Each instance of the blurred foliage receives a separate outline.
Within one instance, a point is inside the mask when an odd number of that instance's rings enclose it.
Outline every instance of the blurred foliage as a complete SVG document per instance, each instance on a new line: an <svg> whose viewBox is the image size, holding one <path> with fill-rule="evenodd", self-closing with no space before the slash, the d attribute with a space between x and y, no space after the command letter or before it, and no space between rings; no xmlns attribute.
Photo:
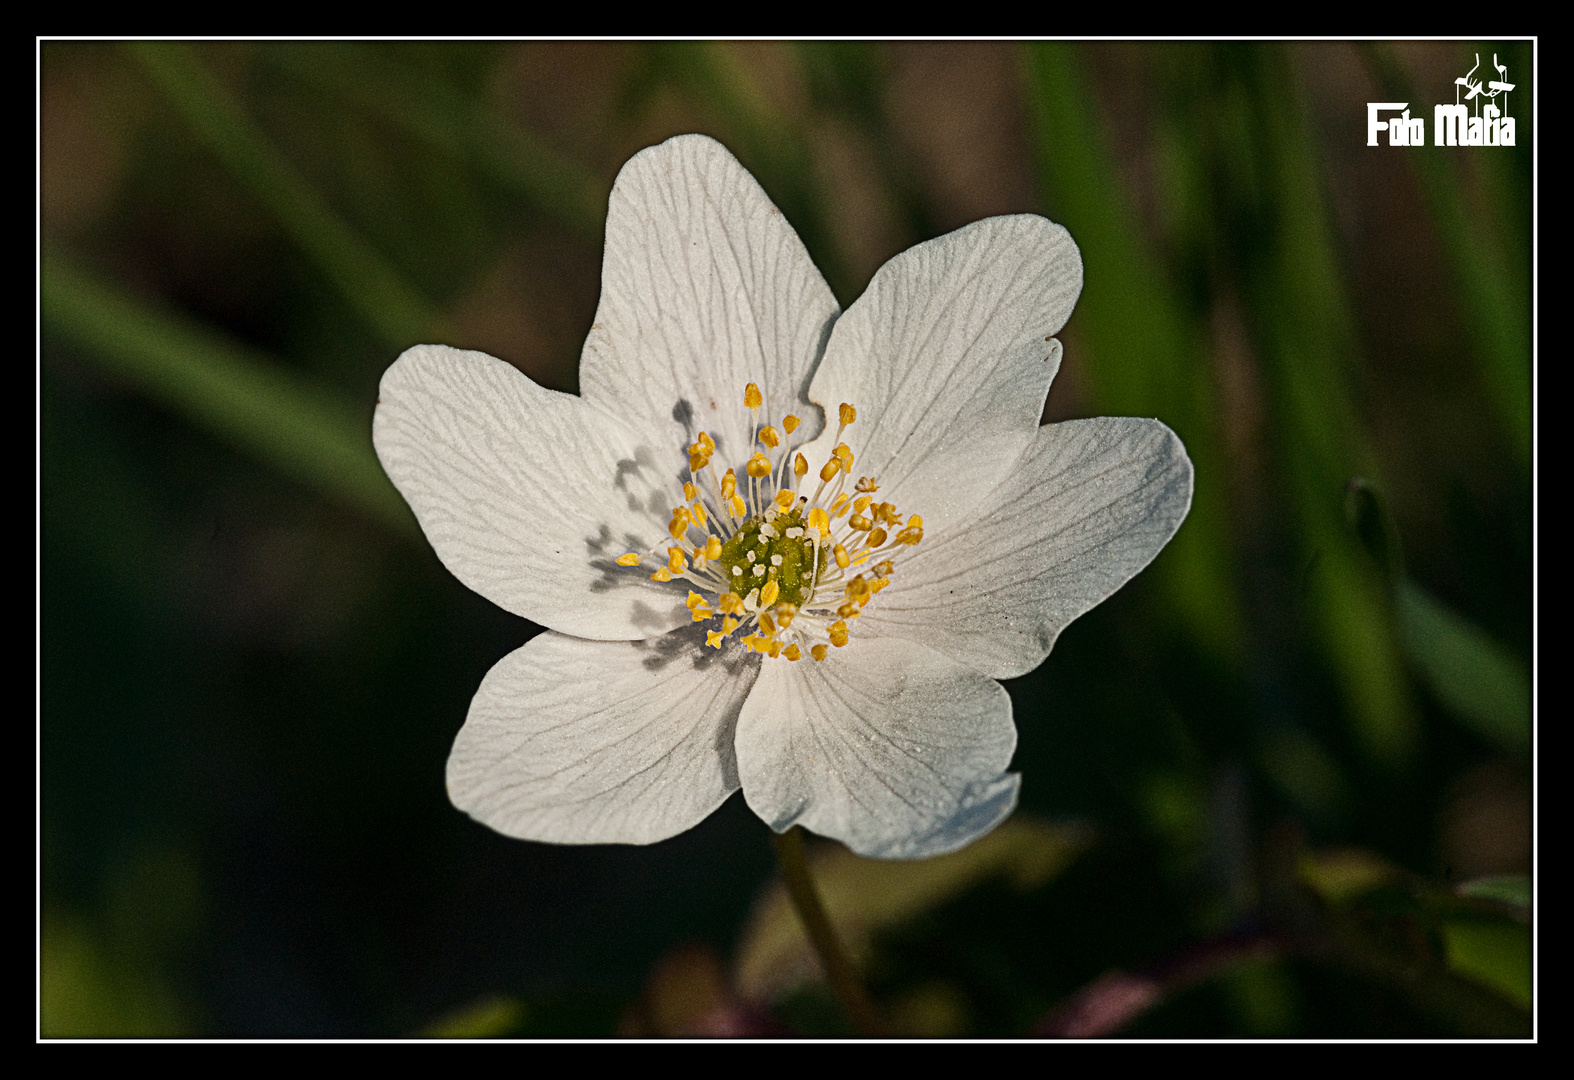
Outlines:
<svg viewBox="0 0 1574 1080"><path fill-rule="evenodd" d="M570 391L596 301L604 201L623 160L669 135L700 130L725 141L783 209L845 307L885 258L990 213L1040 212L1066 225L1082 251L1086 280L1045 416L1155 415L1182 436L1198 472L1191 516L1150 570L1066 631L1044 667L1012 683L1024 811L972 848L920 864L871 863L826 846L813 862L828 907L894 1030L911 1035L1516 1036L1530 1032L1536 969L1533 947L1533 60L1530 43L1256 44L45 42L41 48L41 1034L46 1035L732 1036L848 1033L773 874L764 828L736 798L692 832L651 848L554 848L495 837L447 805L441 764L482 673L533 632L447 576L376 464L368 436L378 377L401 348L428 339L499 354L545 385ZM1443 102L1477 51L1508 63L1516 148L1366 148L1365 101Z"/></svg>

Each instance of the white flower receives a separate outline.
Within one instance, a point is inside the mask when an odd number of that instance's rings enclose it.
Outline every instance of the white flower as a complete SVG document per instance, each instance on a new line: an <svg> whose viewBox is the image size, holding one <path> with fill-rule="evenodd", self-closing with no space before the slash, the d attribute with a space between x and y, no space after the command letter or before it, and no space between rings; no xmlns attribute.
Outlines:
<svg viewBox="0 0 1574 1080"><path fill-rule="evenodd" d="M621 170L610 199L600 305L581 358L581 397L544 390L509 365L482 354L429 345L410 349L384 374L374 426L375 449L445 565L472 590L549 629L496 664L481 683L447 765L448 790L455 805L507 836L561 843L652 843L693 827L741 786L748 805L777 832L798 823L870 857L915 858L951 851L986 833L1014 809L1021 778L1006 771L1017 741L1004 680L1039 666L1064 626L1108 596L1153 559L1189 509L1192 469L1178 438L1157 420L1106 418L1038 426L1062 350L1055 338L1081 290L1081 257L1065 229L1030 214L981 221L892 258L844 315L783 215L721 144L687 135L639 153Z"/></svg>

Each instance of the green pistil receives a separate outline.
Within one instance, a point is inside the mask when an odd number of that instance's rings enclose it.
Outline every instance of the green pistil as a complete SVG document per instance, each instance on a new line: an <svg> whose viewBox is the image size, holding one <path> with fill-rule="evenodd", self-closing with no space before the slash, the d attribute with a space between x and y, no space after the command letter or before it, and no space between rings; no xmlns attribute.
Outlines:
<svg viewBox="0 0 1574 1080"><path fill-rule="evenodd" d="M768 523L760 515L750 519L723 545L719 560L731 589L741 597L771 581L777 582L780 591L776 602L802 606L814 576L814 547L809 538L811 532L804 524L801 512L797 508L777 515L769 523L776 536L763 536L760 529ZM803 535L791 539L786 535L789 530L803 530ZM828 555L822 546L820 561L822 571ZM754 575L754 566L764 566L764 575ZM780 565L773 564L772 556L781 556ZM733 567L741 568L741 574L733 574ZM751 551L754 555L753 562L747 557Z"/></svg>

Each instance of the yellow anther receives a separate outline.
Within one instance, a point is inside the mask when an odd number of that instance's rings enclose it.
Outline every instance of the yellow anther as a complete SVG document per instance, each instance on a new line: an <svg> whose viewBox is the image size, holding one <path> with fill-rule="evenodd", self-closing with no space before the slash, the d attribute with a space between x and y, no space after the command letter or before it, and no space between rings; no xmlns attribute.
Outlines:
<svg viewBox="0 0 1574 1080"><path fill-rule="evenodd" d="M828 634L832 645L838 648L845 646L849 638L849 632L845 621L840 620L828 627Z"/></svg>
<svg viewBox="0 0 1574 1080"><path fill-rule="evenodd" d="M705 455L696 453L691 451L689 455L689 468L692 473L697 473L707 467L709 463L709 458Z"/></svg>
<svg viewBox="0 0 1574 1080"><path fill-rule="evenodd" d="M855 531L866 532L873 528L874 523L871 519L861 514L854 514L848 520L848 527Z"/></svg>
<svg viewBox="0 0 1574 1080"><path fill-rule="evenodd" d="M810 651L812 656L815 661L824 661L828 653L828 647L824 644L817 644L812 646Z"/></svg>
<svg viewBox="0 0 1574 1080"><path fill-rule="evenodd" d="M854 598L869 595L869 586L867 580L860 574L847 582L844 589L845 596Z"/></svg>
<svg viewBox="0 0 1574 1080"><path fill-rule="evenodd" d="M872 572L878 577L887 578L893 573L895 564L889 560L884 560L871 568Z"/></svg>
<svg viewBox="0 0 1574 1080"><path fill-rule="evenodd" d="M726 635L722 632L716 631L706 631L706 637L708 646L719 650Z"/></svg>
<svg viewBox="0 0 1574 1080"><path fill-rule="evenodd" d="M723 634L730 635L739 625L739 619L728 616L723 619Z"/></svg>
<svg viewBox="0 0 1574 1080"><path fill-rule="evenodd" d="M874 492L878 490L878 486L873 477L860 477L855 485L855 490L859 492Z"/></svg>
<svg viewBox="0 0 1574 1080"><path fill-rule="evenodd" d="M672 580L672 572L666 567L662 567L650 576L652 580L660 582L667 582Z"/></svg>
<svg viewBox="0 0 1574 1080"><path fill-rule="evenodd" d="M762 587L760 595L760 604L764 607L768 607L774 604L780 593L778 581L770 580ZM762 621L766 617L762 615Z"/></svg>
<svg viewBox="0 0 1574 1080"><path fill-rule="evenodd" d="M854 600L849 600L836 609L839 616L843 619L857 618L860 614L860 605L858 601ZM836 643L833 636L833 644Z"/></svg>
<svg viewBox="0 0 1574 1080"><path fill-rule="evenodd" d="M620 566L629 567L638 565L641 560L640 554L634 552L630 552L616 558L615 562Z"/></svg>
<svg viewBox="0 0 1574 1080"><path fill-rule="evenodd" d="M745 471L749 476L757 479L766 477L773 471L771 461L762 453L756 451L745 465Z"/></svg>
<svg viewBox="0 0 1574 1080"><path fill-rule="evenodd" d="M679 507L674 509L672 518L669 524L669 534L675 539L681 539L692 519L686 508Z"/></svg>
<svg viewBox="0 0 1574 1080"><path fill-rule="evenodd" d="M839 568L846 569L850 562L849 553L844 545L837 543L833 548L833 555L836 563Z"/></svg>
<svg viewBox="0 0 1574 1080"><path fill-rule="evenodd" d="M867 510L873 499L868 495L860 495L853 501L853 508L854 512L861 514Z"/></svg>
<svg viewBox="0 0 1574 1080"><path fill-rule="evenodd" d="M847 403L841 403L839 407L839 415L840 423L844 426L849 425L855 422L857 414L854 406Z"/></svg>
<svg viewBox="0 0 1574 1080"><path fill-rule="evenodd" d="M921 540L923 536L923 530L920 528L914 528L908 527L903 529L896 535L895 540L896 543L910 546L918 544Z"/></svg>
<svg viewBox="0 0 1574 1080"><path fill-rule="evenodd" d="M793 466L794 475L800 478L804 476L808 473L809 469L808 463L803 454L800 453L795 455Z"/></svg>
<svg viewBox="0 0 1574 1080"><path fill-rule="evenodd" d="M773 449L780 445L781 439L780 435L775 428L768 425L761 428L758 434L758 441Z"/></svg>
<svg viewBox="0 0 1574 1080"><path fill-rule="evenodd" d="M704 549L704 553L706 558L713 561L719 558L722 552L722 542L717 536L712 536L707 539Z"/></svg>
<svg viewBox="0 0 1574 1080"><path fill-rule="evenodd" d="M733 495L729 501L729 508L732 515L735 519L742 520L747 516L747 506L743 499L739 496Z"/></svg>
<svg viewBox="0 0 1574 1080"><path fill-rule="evenodd" d="M737 481L736 475L733 469L729 468L724 475L721 482L721 494L723 499L731 499L734 495L736 491Z"/></svg>
<svg viewBox="0 0 1574 1080"><path fill-rule="evenodd" d="M822 482L828 482L841 470L841 463L839 459L833 456L821 469L819 475Z"/></svg>
<svg viewBox="0 0 1574 1080"><path fill-rule="evenodd" d="M794 493L786 488L777 492L774 502L783 510L788 509L794 501L795 497Z"/></svg>
<svg viewBox="0 0 1574 1080"><path fill-rule="evenodd" d="M708 607L701 606L692 610L691 615L692 621L697 622L704 621L714 616L715 613Z"/></svg>
<svg viewBox="0 0 1574 1080"><path fill-rule="evenodd" d="M695 500L692 506L692 517L694 522L702 529L707 526L708 516L707 512L702 501Z"/></svg>
<svg viewBox="0 0 1574 1080"><path fill-rule="evenodd" d="M691 611L705 603L705 598L700 594L692 590L688 594L686 601L686 605Z"/></svg>
<svg viewBox="0 0 1574 1080"><path fill-rule="evenodd" d="M783 629L790 627L793 620L798 612L798 608L794 605L787 603L783 603L776 606L775 610L777 625Z"/></svg>
<svg viewBox="0 0 1574 1080"><path fill-rule="evenodd" d="M913 514L908 519L907 523L908 527L922 530L923 526L923 520L921 515Z"/></svg>
<svg viewBox="0 0 1574 1080"><path fill-rule="evenodd" d="M744 396L745 406L751 409L757 409L761 407L763 403L763 397L756 383L751 382L746 385Z"/></svg>
<svg viewBox="0 0 1574 1080"><path fill-rule="evenodd" d="M743 608L743 602L741 597L734 592L728 591L719 595L716 604L717 609L725 615L742 613Z"/></svg>
<svg viewBox="0 0 1574 1080"><path fill-rule="evenodd" d="M759 635L755 634L751 634L744 637L742 641L745 646L752 650L759 651L763 651L760 647L763 645L766 639Z"/></svg>
<svg viewBox="0 0 1574 1080"><path fill-rule="evenodd" d="M687 568L687 563L683 551L677 547L669 548L668 557L668 568L674 575L683 573Z"/></svg>
<svg viewBox="0 0 1574 1080"><path fill-rule="evenodd" d="M692 482L685 482L683 488L686 501L692 502L698 498L698 490Z"/></svg>
<svg viewBox="0 0 1574 1080"><path fill-rule="evenodd" d="M761 612L759 616L759 625L766 635L774 635L777 631L777 627L767 612Z"/></svg>
<svg viewBox="0 0 1574 1080"><path fill-rule="evenodd" d="M829 509L830 514L833 518L842 516L847 510L850 498L845 492L836 498L832 503Z"/></svg>
<svg viewBox="0 0 1574 1080"><path fill-rule="evenodd" d="M887 533L885 529L881 528L876 528L871 531L866 539L866 544L868 548L874 549L878 548L885 544L887 537Z"/></svg>
<svg viewBox="0 0 1574 1080"><path fill-rule="evenodd" d="M784 415L782 423L786 433L790 435L800 426L801 420L796 415Z"/></svg>
<svg viewBox="0 0 1574 1080"><path fill-rule="evenodd" d="M790 661L797 661L801 659L802 653L800 648L797 644L793 644L786 647L781 654L784 658Z"/></svg>
<svg viewBox="0 0 1574 1080"><path fill-rule="evenodd" d="M810 527L819 530L822 539L829 537L829 518L824 509L817 507L810 511L808 523Z"/></svg>
<svg viewBox="0 0 1574 1080"><path fill-rule="evenodd" d="M716 447L713 439L704 431L700 431L697 436L697 441L704 446L707 454L714 454Z"/></svg>
<svg viewBox="0 0 1574 1080"><path fill-rule="evenodd" d="M870 588L872 593L877 593L890 584L889 579L882 577L877 577L870 582Z"/></svg>
<svg viewBox="0 0 1574 1080"><path fill-rule="evenodd" d="M778 640L772 640L769 646L769 656L775 659L781 653L783 648L782 643Z"/></svg>

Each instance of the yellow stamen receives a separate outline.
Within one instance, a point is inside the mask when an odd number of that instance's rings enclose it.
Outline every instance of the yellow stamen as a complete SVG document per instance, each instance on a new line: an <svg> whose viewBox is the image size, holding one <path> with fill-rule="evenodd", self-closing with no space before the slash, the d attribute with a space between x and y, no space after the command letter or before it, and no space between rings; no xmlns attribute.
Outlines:
<svg viewBox="0 0 1574 1080"><path fill-rule="evenodd" d="M767 477L773 470L771 462L763 453L756 452L745 465L745 471L749 476L757 479Z"/></svg>
<svg viewBox="0 0 1574 1080"><path fill-rule="evenodd" d="M882 528L875 528L869 534L866 541L867 546L872 549L881 547L886 542L887 536L886 530Z"/></svg>
<svg viewBox="0 0 1574 1080"><path fill-rule="evenodd" d="M842 619L857 618L860 613L860 609L861 605L855 600L849 600L837 608L837 613ZM836 643L833 636L833 644Z"/></svg>
<svg viewBox="0 0 1574 1080"><path fill-rule="evenodd" d="M922 530L923 526L923 520L921 516L917 514L913 514L909 518L907 523L908 527Z"/></svg>
<svg viewBox="0 0 1574 1080"><path fill-rule="evenodd" d="M718 596L717 607L724 615L740 615L745 611L743 600L737 593L729 591Z"/></svg>
<svg viewBox="0 0 1574 1080"><path fill-rule="evenodd" d="M839 407L839 415L840 423L844 426L849 425L855 422L857 414L854 406L847 403L842 403Z"/></svg>
<svg viewBox="0 0 1574 1080"><path fill-rule="evenodd" d="M697 622L704 621L714 616L714 612L707 607L702 606L694 609L691 613L692 621Z"/></svg>
<svg viewBox="0 0 1574 1080"><path fill-rule="evenodd" d="M796 644L792 644L783 650L781 655L790 661L798 661L802 655L800 647Z"/></svg>
<svg viewBox="0 0 1574 1080"><path fill-rule="evenodd" d="M781 438L779 433L772 427L768 425L761 428L758 434L758 438L760 442L773 449L780 445Z"/></svg>
<svg viewBox="0 0 1574 1080"><path fill-rule="evenodd" d="M786 433L790 435L797 429L801 422L798 417L789 414L783 417L782 423Z"/></svg>
<svg viewBox="0 0 1574 1080"><path fill-rule="evenodd" d="M868 508L872 501L872 497L868 495L861 495L853 501L853 509L855 513L863 514Z"/></svg>
<svg viewBox="0 0 1574 1080"><path fill-rule="evenodd" d="M616 558L615 562L620 566L629 567L638 565L642 558L636 552L630 552Z"/></svg>
<svg viewBox="0 0 1574 1080"><path fill-rule="evenodd" d="M756 383L751 382L746 385L744 396L745 406L751 409L757 409L761 407L763 403L763 397Z"/></svg>
<svg viewBox="0 0 1574 1080"><path fill-rule="evenodd" d="M686 605L691 611L705 603L705 598L700 594L692 590L688 594L686 601Z"/></svg>
<svg viewBox="0 0 1574 1080"><path fill-rule="evenodd" d="M794 501L795 497L794 493L789 490L783 489L776 494L774 502L783 510L788 509Z"/></svg>
<svg viewBox="0 0 1574 1080"><path fill-rule="evenodd" d="M790 627L793 620L798 613L798 609L795 605L784 603L776 606L776 621L779 627L783 629Z"/></svg>
<svg viewBox="0 0 1574 1080"><path fill-rule="evenodd" d="M747 515L747 507L743 499L739 496L733 495L728 504L733 517L738 520L743 520Z"/></svg>
<svg viewBox="0 0 1574 1080"><path fill-rule="evenodd" d="M774 659L782 652L782 643L778 640L772 640L769 646L769 656Z"/></svg>
<svg viewBox="0 0 1574 1080"><path fill-rule="evenodd" d="M729 468L724 475L721 482L721 495L724 500L731 499L736 493L737 480L736 475L733 469Z"/></svg>
<svg viewBox="0 0 1574 1080"><path fill-rule="evenodd" d="M859 492L874 492L878 490L878 486L873 477L862 477L855 483L855 490Z"/></svg>
<svg viewBox="0 0 1574 1080"><path fill-rule="evenodd" d="M689 468L692 473L697 473L709 465L709 457L708 455L691 450L689 454Z"/></svg>
<svg viewBox="0 0 1574 1080"><path fill-rule="evenodd" d="M668 582L672 580L672 574L667 567L662 567L650 576L652 580L660 582Z"/></svg>
<svg viewBox="0 0 1574 1080"><path fill-rule="evenodd" d="M836 563L839 568L844 569L848 567L850 560L849 553L844 545L838 543L832 549L834 558Z"/></svg>
<svg viewBox="0 0 1574 1080"><path fill-rule="evenodd" d="M866 532L873 528L873 521L869 518L860 514L854 514L848 520L848 527L853 530L857 531Z"/></svg>
<svg viewBox="0 0 1574 1080"><path fill-rule="evenodd" d="M683 488L686 501L692 502L698 498L698 490L692 482L685 482Z"/></svg>
<svg viewBox="0 0 1574 1080"><path fill-rule="evenodd" d="M717 536L712 536L707 539L704 552L706 558L713 561L719 558L722 552L722 542Z"/></svg>
<svg viewBox="0 0 1574 1080"><path fill-rule="evenodd" d="M829 651L825 644L817 644L812 646L810 651L812 656L815 661L824 661Z"/></svg>
<svg viewBox="0 0 1574 1080"><path fill-rule="evenodd" d="M884 577L877 577L870 582L870 588L872 593L877 593L890 584L889 579Z"/></svg>
<svg viewBox="0 0 1574 1080"><path fill-rule="evenodd" d="M683 551L677 547L669 548L668 557L668 568L674 575L683 573L687 568L687 563Z"/></svg>
<svg viewBox="0 0 1574 1080"><path fill-rule="evenodd" d="M729 635L740 625L739 619L728 616L723 619L723 634Z"/></svg>
<svg viewBox="0 0 1574 1080"><path fill-rule="evenodd" d="M693 502L692 511L692 516L694 521L699 527L703 529L707 527L708 514L702 501L697 500Z"/></svg>
<svg viewBox="0 0 1574 1080"><path fill-rule="evenodd" d="M725 634L718 631L706 631L707 646L720 650Z"/></svg>
<svg viewBox="0 0 1574 1080"><path fill-rule="evenodd" d="M845 492L836 498L832 503L829 509L830 514L833 518L842 516L847 510L850 498Z"/></svg>
<svg viewBox="0 0 1574 1080"><path fill-rule="evenodd" d="M809 526L816 529L820 532L823 539L829 537L829 518L824 509L817 507L810 511L809 518Z"/></svg>
<svg viewBox="0 0 1574 1080"><path fill-rule="evenodd" d="M760 599L761 606L768 607L774 604L778 597L780 592L778 581L772 580L761 588Z"/></svg>
<svg viewBox="0 0 1574 1080"><path fill-rule="evenodd" d="M802 453L797 453L794 458L793 469L795 476L801 478L807 474L809 470L808 462Z"/></svg>
<svg viewBox="0 0 1574 1080"><path fill-rule="evenodd" d="M822 482L828 482L841 470L841 463L839 459L833 456L821 469L819 475Z"/></svg>
<svg viewBox="0 0 1574 1080"><path fill-rule="evenodd" d="M884 560L871 568L873 573L880 577L888 577L893 573L895 564L889 560Z"/></svg>
<svg viewBox="0 0 1574 1080"><path fill-rule="evenodd" d="M707 455L714 454L716 447L713 439L704 431L700 431L697 436L697 441L705 447Z"/></svg>
<svg viewBox="0 0 1574 1080"><path fill-rule="evenodd" d="M910 546L918 544L921 540L923 536L923 530L920 528L904 528L896 535L895 540L896 543Z"/></svg>
<svg viewBox="0 0 1574 1080"><path fill-rule="evenodd" d="M845 621L841 620L828 627L828 633L832 645L838 648L845 646L849 639L849 632Z"/></svg>
<svg viewBox="0 0 1574 1080"><path fill-rule="evenodd" d="M762 630L768 635L774 635L777 631L777 627L767 612L761 612L759 616L759 624Z"/></svg>
<svg viewBox="0 0 1574 1080"><path fill-rule="evenodd" d="M686 508L674 508L672 519L669 523L669 534L675 539L681 539L692 519Z"/></svg>

